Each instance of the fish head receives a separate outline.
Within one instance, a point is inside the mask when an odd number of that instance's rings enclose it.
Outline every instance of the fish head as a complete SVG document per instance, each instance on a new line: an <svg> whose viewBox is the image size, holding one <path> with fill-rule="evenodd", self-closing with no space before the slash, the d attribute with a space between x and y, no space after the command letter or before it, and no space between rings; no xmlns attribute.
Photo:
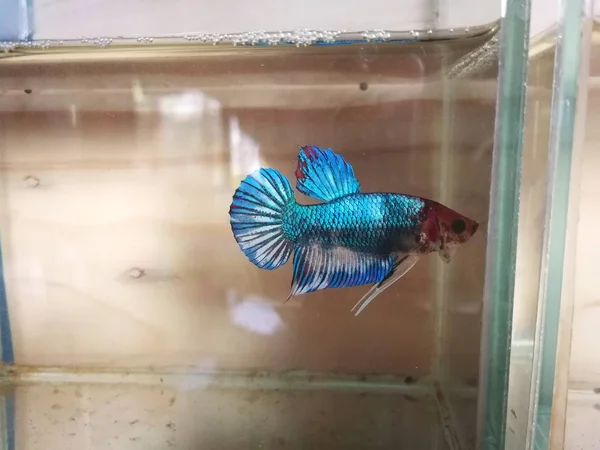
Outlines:
<svg viewBox="0 0 600 450"><path fill-rule="evenodd" d="M479 226L479 223L437 202L429 201L427 218L425 222L425 230L431 251L437 251L439 256L445 262L449 262L459 246L467 242L476 232Z"/></svg>

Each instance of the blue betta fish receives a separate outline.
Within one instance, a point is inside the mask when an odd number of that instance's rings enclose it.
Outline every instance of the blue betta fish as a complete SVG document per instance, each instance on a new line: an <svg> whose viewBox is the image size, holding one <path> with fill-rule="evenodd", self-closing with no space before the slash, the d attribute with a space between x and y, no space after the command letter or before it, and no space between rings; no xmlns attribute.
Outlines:
<svg viewBox="0 0 600 450"><path fill-rule="evenodd" d="M398 193L361 193L359 183L350 164L330 149L322 149L316 146L305 146L300 148L296 173L298 191L323 203L308 205L297 204L290 182L278 170L261 168L246 177L235 192L229 213L233 234L241 250L251 262L261 269L272 270L286 264L293 250L293 276L289 298L329 288L340 288L370 284L374 285L353 308L357 315L378 295L409 271L422 256L436 251L444 262L449 262L457 246L468 241L478 228L478 223L432 200Z"/></svg>

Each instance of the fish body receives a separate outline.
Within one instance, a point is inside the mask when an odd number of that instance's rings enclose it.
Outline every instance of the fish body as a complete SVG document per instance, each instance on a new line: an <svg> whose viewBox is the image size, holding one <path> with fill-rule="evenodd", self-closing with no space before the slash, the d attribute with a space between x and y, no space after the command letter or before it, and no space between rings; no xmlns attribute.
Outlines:
<svg viewBox="0 0 600 450"><path fill-rule="evenodd" d="M313 205L293 204L286 212L283 223L285 238L301 246L309 245L340 246L359 252L364 252L380 255L412 250L415 233L420 228L424 202L418 198L405 196L401 194L375 193L358 194L349 195L324 203Z"/></svg>
<svg viewBox="0 0 600 450"><path fill-rule="evenodd" d="M380 293L411 269L421 256L436 251L444 261L449 262L456 247L470 239L479 226L476 222L432 200L398 193L362 193L351 165L330 149L323 150L315 146L300 147L296 172L297 189L302 193L323 202L318 204L304 205L297 203L290 183L281 173L272 169L260 169L246 177L235 192L229 213L233 234L241 249L251 262L261 269L273 270L286 263L293 252L293 276L290 297L325 289L375 284L357 304L357 315Z"/></svg>

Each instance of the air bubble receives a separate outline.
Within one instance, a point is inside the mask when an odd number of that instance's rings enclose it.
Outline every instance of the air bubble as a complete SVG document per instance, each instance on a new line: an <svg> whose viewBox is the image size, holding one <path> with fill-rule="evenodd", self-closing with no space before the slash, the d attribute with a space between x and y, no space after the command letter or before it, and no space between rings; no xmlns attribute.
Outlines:
<svg viewBox="0 0 600 450"><path fill-rule="evenodd" d="M14 50L16 46L16 44L12 42L8 41L9 42L0 42L0 50L5 53L8 53Z"/></svg>
<svg viewBox="0 0 600 450"><path fill-rule="evenodd" d="M112 44L121 43L132 41L141 44L149 44L176 39L215 45L220 44L251 46L264 45L268 46L291 45L298 47L304 47L322 43L336 43L339 39L350 40L362 39L368 42L383 42L398 38L405 39L406 33L393 33L380 29L367 30L359 33L354 32L350 33L344 30L322 30L302 29L291 32L285 31L266 32L262 30L242 33L219 34L213 33L194 33L182 35L169 35L156 38L146 36L126 37L121 36L113 38L105 37L80 37L79 42L85 45L91 45L101 48L105 48ZM65 41L57 41L45 40L43 41L17 42L0 42L0 53L6 53L14 51L19 48L37 48L46 49L54 46L63 45ZM427 30L411 30L407 33L415 39L420 39L423 35L430 37L435 35L435 29ZM474 27L457 28L446 29L446 33L455 33L459 31L469 32ZM71 41L66 41L68 45Z"/></svg>
<svg viewBox="0 0 600 450"><path fill-rule="evenodd" d="M372 30L362 33L362 36L365 40L370 41L384 41L388 40L391 36L391 34L390 33L385 31L386 30Z"/></svg>
<svg viewBox="0 0 600 450"><path fill-rule="evenodd" d="M112 42L114 40L111 38L104 37L100 38L91 38L89 42L97 47L101 48L105 48L109 46Z"/></svg>
<svg viewBox="0 0 600 450"><path fill-rule="evenodd" d="M274 32L256 31L244 33L238 33L222 35L212 35L210 41L214 42L228 42L235 46L238 45L248 45L252 46L259 45L268 45L273 46L283 44L294 45L298 47L308 46L320 42L330 43L335 41L342 31L318 31L307 29L292 32Z"/></svg>
<svg viewBox="0 0 600 450"><path fill-rule="evenodd" d="M104 38L90 38L84 37L79 40L83 44L89 44L102 48L104 48L111 44L113 40L112 38L102 37Z"/></svg>
<svg viewBox="0 0 600 450"><path fill-rule="evenodd" d="M0 51L6 53L14 51L19 48L36 49L47 49L54 46L61 45L62 41L41 40L43 41L40 41L11 42L11 41L0 42Z"/></svg>

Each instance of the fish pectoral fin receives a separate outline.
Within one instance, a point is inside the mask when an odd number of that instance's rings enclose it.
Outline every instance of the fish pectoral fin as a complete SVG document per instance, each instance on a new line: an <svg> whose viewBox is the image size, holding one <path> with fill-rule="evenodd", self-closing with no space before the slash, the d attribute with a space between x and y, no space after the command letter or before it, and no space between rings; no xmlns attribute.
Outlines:
<svg viewBox="0 0 600 450"><path fill-rule="evenodd" d="M358 309L355 313L355 317L362 312L368 305L372 301L380 294L409 271L416 263L421 258L417 255L410 254L405 256L401 259L398 262L387 275L385 278L371 288L354 306L351 311Z"/></svg>
<svg viewBox="0 0 600 450"><path fill-rule="evenodd" d="M357 252L345 247L338 247L324 246L317 244L296 246L293 261L293 274L290 297L329 288L338 288L377 283L384 279L396 264L397 259L395 255L375 255Z"/></svg>
<svg viewBox="0 0 600 450"><path fill-rule="evenodd" d="M441 260L446 263L449 263L456 252L457 248L453 247L453 248L444 247L438 250L438 254Z"/></svg>
<svg viewBox="0 0 600 450"><path fill-rule="evenodd" d="M328 148L322 149L316 146L305 146L300 148L297 168L295 172L298 190L307 196L327 202L340 197L360 192L360 185L354 174L352 166L340 155Z"/></svg>

